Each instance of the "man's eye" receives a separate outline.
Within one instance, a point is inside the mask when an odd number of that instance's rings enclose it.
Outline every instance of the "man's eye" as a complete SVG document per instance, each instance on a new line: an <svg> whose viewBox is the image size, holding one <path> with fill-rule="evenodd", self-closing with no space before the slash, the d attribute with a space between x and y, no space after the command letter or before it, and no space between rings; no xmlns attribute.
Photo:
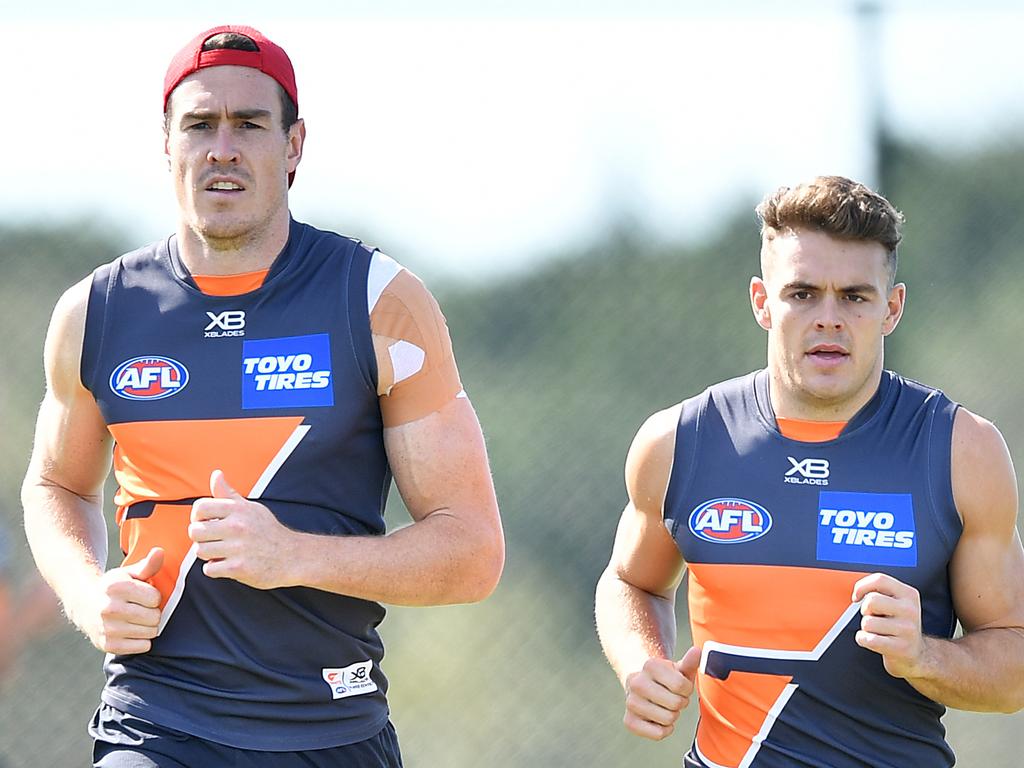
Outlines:
<svg viewBox="0 0 1024 768"><path fill-rule="evenodd" d="M812 294L808 291L798 291L793 294L793 298L801 301L810 299Z"/></svg>
<svg viewBox="0 0 1024 768"><path fill-rule="evenodd" d="M250 121L244 121L241 126L246 129L259 129L263 127L258 124L254 123Z"/></svg>
<svg viewBox="0 0 1024 768"><path fill-rule="evenodd" d="M857 294L848 294L846 298L850 301L856 303L861 303L866 301L865 297L861 295Z"/></svg>
<svg viewBox="0 0 1024 768"><path fill-rule="evenodd" d="M193 123L186 126L186 130L203 130L208 129L211 127L209 123L205 121L201 121L199 122Z"/></svg>

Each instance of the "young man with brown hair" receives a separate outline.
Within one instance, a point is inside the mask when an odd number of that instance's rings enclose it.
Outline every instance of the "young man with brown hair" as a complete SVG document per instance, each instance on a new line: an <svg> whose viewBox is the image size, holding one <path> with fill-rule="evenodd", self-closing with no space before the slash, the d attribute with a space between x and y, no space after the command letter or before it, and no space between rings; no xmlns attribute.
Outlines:
<svg viewBox="0 0 1024 768"><path fill-rule="evenodd" d="M635 438L626 461L627 504L620 521L610 563L598 584L596 614L602 645L627 694L625 724L631 732L655 740L667 737L696 689L701 717L686 767L779 768L799 765L823 768L946 766L954 764L940 719L945 707L1010 713L1024 707L1024 551L1016 528L1017 494L1015 475L1005 443L995 427L932 389L883 369L883 347L902 316L907 288L894 280L902 217L883 197L846 178L821 177L771 194L757 209L762 223L761 276L750 280L750 299L756 322L768 333L767 368L721 384L649 418ZM674 662L674 596L685 570L693 646ZM953 640L957 620L965 635Z"/></svg>
<svg viewBox="0 0 1024 768"><path fill-rule="evenodd" d="M393 260L360 242L296 222L288 211L288 190L302 155L305 132L292 65L285 51L252 28L232 26L202 32L173 58L164 82L165 148L179 206L176 235L121 257L68 290L56 306L45 346L47 387L23 494L28 537L39 568L61 599L69 617L107 657L101 705L92 722L95 765L110 768L202 766L401 766L401 756L389 717L378 627L386 604L429 605L479 601L494 589L503 565L503 538L481 430L459 379L444 318L423 284ZM101 496L112 453L124 563L105 571L107 552ZM383 509L392 475L414 522L385 536Z"/></svg>

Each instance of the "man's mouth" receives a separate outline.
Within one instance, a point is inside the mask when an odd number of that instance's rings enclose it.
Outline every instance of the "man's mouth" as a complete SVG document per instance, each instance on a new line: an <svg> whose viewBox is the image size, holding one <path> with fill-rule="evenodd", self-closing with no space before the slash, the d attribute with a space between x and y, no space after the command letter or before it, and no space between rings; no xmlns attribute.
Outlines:
<svg viewBox="0 0 1024 768"><path fill-rule="evenodd" d="M206 188L207 191L225 191L229 192L240 191L244 191L244 187L235 182L229 181L216 181L209 184Z"/></svg>
<svg viewBox="0 0 1024 768"><path fill-rule="evenodd" d="M836 361L841 360L849 356L848 351L840 345L826 344L824 345L817 345L808 350L807 355L817 360L824 361Z"/></svg>

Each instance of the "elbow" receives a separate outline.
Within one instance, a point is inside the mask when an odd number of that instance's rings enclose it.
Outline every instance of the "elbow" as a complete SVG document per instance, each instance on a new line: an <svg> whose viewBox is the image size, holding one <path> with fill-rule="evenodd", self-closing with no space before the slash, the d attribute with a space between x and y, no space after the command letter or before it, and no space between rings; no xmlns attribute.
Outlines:
<svg viewBox="0 0 1024 768"><path fill-rule="evenodd" d="M472 574L464 582L465 591L460 602L471 603L481 602L490 596L495 590L500 580L503 571L505 559L505 547L503 535L500 529L474 550Z"/></svg>
<svg viewBox="0 0 1024 768"><path fill-rule="evenodd" d="M1001 705L996 711L1002 714L1012 715L1024 710L1024 689L1016 691L1016 696L1004 702L1002 707Z"/></svg>

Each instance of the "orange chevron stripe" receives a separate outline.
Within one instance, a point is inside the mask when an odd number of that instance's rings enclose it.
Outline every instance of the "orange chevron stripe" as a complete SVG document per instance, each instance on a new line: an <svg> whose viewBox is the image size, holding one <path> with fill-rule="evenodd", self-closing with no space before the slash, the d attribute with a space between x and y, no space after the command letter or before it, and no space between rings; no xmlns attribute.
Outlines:
<svg viewBox="0 0 1024 768"><path fill-rule="evenodd" d="M230 484L246 497L303 421L302 416L208 420L156 421L115 424L109 427L117 443L114 453L114 473L119 485L115 498L122 550L125 554L124 566L139 561L156 545L166 550L163 568L150 581L162 593L161 610L165 607L175 588L184 578L189 562L183 566L192 544L187 534L191 511L190 504L156 504L150 516L126 518L127 508L140 501L171 501L209 496L209 477L214 469L221 468Z"/></svg>
<svg viewBox="0 0 1024 768"><path fill-rule="evenodd" d="M812 568L758 565L690 563L688 593L691 627L695 645L703 646L710 641L747 648L811 653L850 607L853 586L865 573ZM723 681L702 673L697 676L701 716L697 733L697 747L705 758L721 766L740 767L774 707L785 705L780 700L792 676L734 671Z"/></svg>
<svg viewBox="0 0 1024 768"><path fill-rule="evenodd" d="M119 508L144 500L175 500L209 495L209 477L214 469L221 468L233 486L246 495L301 421L301 416L139 422L111 425L110 430L117 444L114 451L114 472L120 486L114 499Z"/></svg>

